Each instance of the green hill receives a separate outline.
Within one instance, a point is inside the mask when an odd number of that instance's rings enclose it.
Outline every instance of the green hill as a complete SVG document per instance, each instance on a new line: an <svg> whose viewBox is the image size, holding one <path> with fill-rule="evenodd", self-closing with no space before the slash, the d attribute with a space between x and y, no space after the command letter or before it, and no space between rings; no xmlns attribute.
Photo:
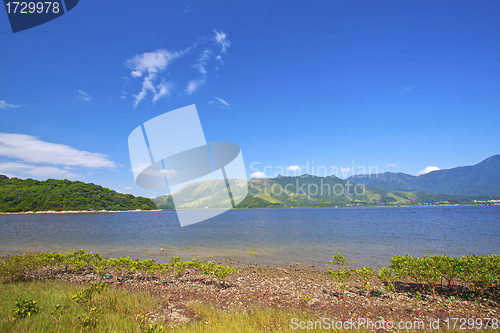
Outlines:
<svg viewBox="0 0 500 333"><path fill-rule="evenodd" d="M471 202L475 199L483 200L491 197L468 197L445 194L434 194L422 191L410 191L390 190L373 187L364 187L336 177L318 177L310 175L290 177L279 176L273 179L251 179L248 183L248 196L235 208L276 208L299 207L324 207L349 206L390 205L435 204L440 202L457 203ZM197 183L193 183L178 191L179 198L182 198L180 207L174 207L172 196L168 195L152 199L160 208L166 209L181 208L202 208L209 205L215 207L214 203L222 197L221 192L226 190L219 182L205 181ZM191 199L194 192L202 195L196 196L196 201ZM220 201L221 207L226 201Z"/></svg>
<svg viewBox="0 0 500 333"><path fill-rule="evenodd" d="M59 180L49 179L45 181L39 181L31 179L24 180L16 178L9 178L0 174L0 212L50 211L48 210L59 211L104 210L134 210L138 209L145 210L157 209L155 204L149 199L126 194L121 194L94 184L84 183L79 181Z"/></svg>

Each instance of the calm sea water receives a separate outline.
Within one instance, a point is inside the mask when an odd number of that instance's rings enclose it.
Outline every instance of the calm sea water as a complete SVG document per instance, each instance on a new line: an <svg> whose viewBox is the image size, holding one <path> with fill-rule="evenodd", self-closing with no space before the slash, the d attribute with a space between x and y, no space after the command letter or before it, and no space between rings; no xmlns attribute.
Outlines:
<svg viewBox="0 0 500 333"><path fill-rule="evenodd" d="M277 265L301 263L301 267L314 265L318 268L324 268L334 254L341 252L354 267L365 265L376 267L389 265L393 255L408 253L415 256L438 254L457 256L469 254L500 254L500 206L460 206L456 207L402 207L279 209L231 210L207 221L181 228L174 211L123 213L67 214L39 215L0 215L0 255L32 251L71 251L79 249L100 253L107 257L128 255L132 258L153 258L158 262L167 261L175 254L186 260L191 258L216 260L229 259L246 263L257 263L261 265Z"/></svg>

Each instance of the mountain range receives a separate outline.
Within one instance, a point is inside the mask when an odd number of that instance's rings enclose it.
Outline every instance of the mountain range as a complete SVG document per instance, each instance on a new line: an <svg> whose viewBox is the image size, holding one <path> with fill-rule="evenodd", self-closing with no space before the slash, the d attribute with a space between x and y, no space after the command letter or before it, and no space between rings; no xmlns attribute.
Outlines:
<svg viewBox="0 0 500 333"><path fill-rule="evenodd" d="M465 166L442 170L437 170L418 176L414 176L402 173L385 172L380 174L351 176L347 180L353 183L374 187L391 191L395 190L408 191L423 191L436 194L446 194L464 196L493 195L500 195L500 155L494 155L473 166Z"/></svg>
<svg viewBox="0 0 500 333"><path fill-rule="evenodd" d="M272 179L266 178L252 179L247 182L248 190L248 195L236 208L314 207L382 205L432 204L445 202L450 203L466 203L481 200L496 199L500 194L500 155L495 155L474 166L435 171L421 176L413 176L402 173L387 173L372 175L350 177L346 180L334 176L324 177L319 177L312 175L304 175L291 177L281 176ZM177 192L183 199L179 207L175 207L171 194L153 199L159 208L171 209L176 208L200 208L206 206L216 207L214 205L226 189L220 186L220 182L206 181L197 183L193 183ZM233 179L229 181L243 186L245 181ZM196 203L189 201L191 197L196 199ZM221 201L221 207L228 203ZM232 188L239 192L238 186Z"/></svg>

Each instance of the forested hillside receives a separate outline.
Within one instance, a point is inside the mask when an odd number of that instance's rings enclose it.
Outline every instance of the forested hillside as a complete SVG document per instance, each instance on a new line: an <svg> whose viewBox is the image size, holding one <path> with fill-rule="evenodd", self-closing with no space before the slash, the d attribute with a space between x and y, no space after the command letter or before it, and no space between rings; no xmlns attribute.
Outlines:
<svg viewBox="0 0 500 333"><path fill-rule="evenodd" d="M49 179L45 181L39 181L31 179L24 180L16 178L9 178L0 174L0 212L50 211L48 210L59 211L102 210L133 210L137 209L146 210L156 209L156 205L149 199L126 194L121 194L98 185L78 181L60 180Z"/></svg>
<svg viewBox="0 0 500 333"><path fill-rule="evenodd" d="M248 180L248 195L235 208L275 208L298 207L319 207L383 205L405 205L451 203L451 204L470 203L476 200L483 200L498 199L498 196L476 196L470 197L445 194L434 194L422 191L411 191L389 190L373 187L364 186L354 184L334 176L326 177L318 177L310 175L287 177L281 176L271 179L262 178ZM160 209L191 209L202 208L206 206L214 207L219 198L225 198L219 194L227 190L211 186L210 180L197 183L193 183L177 192L178 198L184 199L180 206L175 207L171 194L152 199ZM221 201L221 207L228 203ZM192 197L192 193L198 194ZM233 187L232 191L238 188Z"/></svg>

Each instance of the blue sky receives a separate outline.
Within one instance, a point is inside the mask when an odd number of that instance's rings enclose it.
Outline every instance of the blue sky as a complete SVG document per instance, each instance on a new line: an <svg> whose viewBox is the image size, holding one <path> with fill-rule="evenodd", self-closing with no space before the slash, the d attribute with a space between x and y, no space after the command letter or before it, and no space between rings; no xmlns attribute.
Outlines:
<svg viewBox="0 0 500 333"><path fill-rule="evenodd" d="M500 2L496 1L216 1L170 1L109 0L105 1L82 1L70 12L55 20L23 32L12 34L5 10L0 12L0 173L26 178L65 178L99 184L114 190L149 197L164 193L136 187L130 167L127 139L131 131L143 122L168 111L195 103L208 141L236 142L242 149L248 176L259 172L271 177L288 167L292 171L302 166L321 166L347 176L374 166L380 171L404 172L415 175L431 165L442 169L473 164L499 152L500 92Z"/></svg>

